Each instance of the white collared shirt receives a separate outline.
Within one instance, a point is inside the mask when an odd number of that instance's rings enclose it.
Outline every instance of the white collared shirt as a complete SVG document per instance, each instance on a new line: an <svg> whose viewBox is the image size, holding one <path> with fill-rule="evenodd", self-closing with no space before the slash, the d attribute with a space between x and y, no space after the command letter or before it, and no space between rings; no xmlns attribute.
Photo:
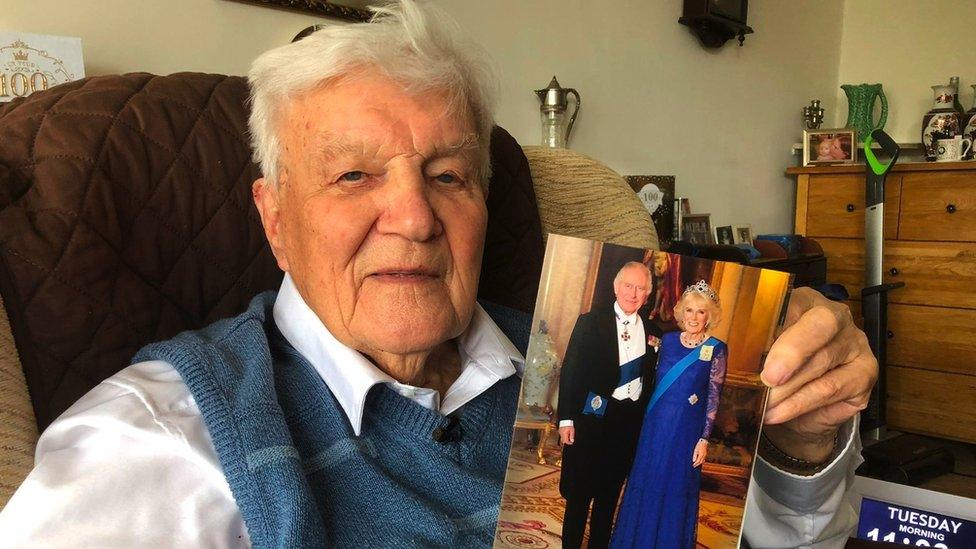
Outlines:
<svg viewBox="0 0 976 549"><path fill-rule="evenodd" d="M644 340L645 334L643 323L636 311L629 315L625 313L616 301L614 307L618 338L618 357L620 366L644 355L646 351ZM642 378L639 376L629 382L616 388L610 396L619 401L627 400L638 401L642 392Z"/></svg>
<svg viewBox="0 0 976 549"><path fill-rule="evenodd" d="M198 408L178 372L167 362L151 361L134 364L99 384L51 424L38 440L34 469L0 514L0 546L9 547L238 547L250 545L247 531ZM337 398L355 432L359 433L367 391L377 383L387 383L416 401L445 415L456 410L523 365L524 359L482 308L476 305L471 324L458 340L462 371L442 399L436 391L399 384L357 352L339 343L302 299L290 278L286 275L274 307L274 319L281 333L314 367Z"/></svg>
<svg viewBox="0 0 976 549"><path fill-rule="evenodd" d="M357 436L360 432L367 393L376 384L385 383L402 395L444 415L452 413L499 381L516 373L524 364L524 358L477 303L469 328L457 339L462 366L461 373L443 397L434 389L412 386L400 383L377 367L362 354L340 343L329 331L302 298L290 277L286 273L275 303L273 313L275 322L282 334L294 348L310 362L336 397Z"/></svg>
<svg viewBox="0 0 976 549"><path fill-rule="evenodd" d="M613 307L615 313L618 341L618 350L619 364L623 365L644 354L645 347L643 341L645 334L643 323L641 319L636 311L629 315L625 313L616 301ZM624 337L625 332L628 337Z"/></svg>

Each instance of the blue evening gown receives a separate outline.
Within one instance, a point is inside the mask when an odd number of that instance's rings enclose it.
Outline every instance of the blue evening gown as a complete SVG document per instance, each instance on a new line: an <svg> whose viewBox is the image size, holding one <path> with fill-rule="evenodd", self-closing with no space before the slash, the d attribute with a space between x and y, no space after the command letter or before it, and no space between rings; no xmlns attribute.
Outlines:
<svg viewBox="0 0 976 549"><path fill-rule="evenodd" d="M727 348L723 342L713 338L718 343L713 347L712 360L697 360L687 368L661 396L653 408L649 408L645 414L635 459L627 483L610 546L614 548L695 548L701 469L691 466L694 447L700 438L707 438L718 407L718 399L725 376ZM698 352L682 345L679 338L680 332L669 332L663 337L655 379L658 384L674 365L690 352Z"/></svg>

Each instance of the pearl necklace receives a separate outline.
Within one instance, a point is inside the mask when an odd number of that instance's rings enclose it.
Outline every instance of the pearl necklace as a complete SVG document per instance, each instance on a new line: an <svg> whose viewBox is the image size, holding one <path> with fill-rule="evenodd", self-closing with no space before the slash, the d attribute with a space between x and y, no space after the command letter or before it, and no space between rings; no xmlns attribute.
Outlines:
<svg viewBox="0 0 976 549"><path fill-rule="evenodd" d="M706 334L703 333L696 343L690 340L690 336L686 336L686 332L681 332L680 337L681 342L686 346L691 347L696 347L702 344L707 338Z"/></svg>

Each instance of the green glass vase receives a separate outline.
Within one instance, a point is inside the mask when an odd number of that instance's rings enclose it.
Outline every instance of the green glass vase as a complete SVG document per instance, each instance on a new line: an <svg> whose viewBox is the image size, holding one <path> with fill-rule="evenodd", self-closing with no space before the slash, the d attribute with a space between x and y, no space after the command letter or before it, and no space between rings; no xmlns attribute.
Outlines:
<svg viewBox="0 0 976 549"><path fill-rule="evenodd" d="M848 118L845 127L857 130L857 140L863 141L876 129L883 129L888 115L888 103L881 84L868 84L846 84L841 86L847 96L849 104ZM877 123L873 121L874 104L880 98L881 104L881 114Z"/></svg>

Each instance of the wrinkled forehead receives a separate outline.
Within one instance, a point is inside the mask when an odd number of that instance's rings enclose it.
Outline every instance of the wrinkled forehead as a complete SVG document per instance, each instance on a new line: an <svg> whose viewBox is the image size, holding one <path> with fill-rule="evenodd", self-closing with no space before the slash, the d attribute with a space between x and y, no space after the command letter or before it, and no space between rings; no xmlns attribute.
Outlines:
<svg viewBox="0 0 976 549"><path fill-rule="evenodd" d="M374 151L380 149L397 154L416 152L426 155L443 155L469 152L475 156L479 145L473 115L466 102L457 100L448 91L440 89L412 90L385 76L370 72L350 75L321 84L290 99L282 110L278 125L282 142L306 145L319 154L348 154Z"/></svg>
<svg viewBox="0 0 976 549"><path fill-rule="evenodd" d="M632 266L624 269L621 273L619 279L619 284L628 283L635 285L646 285L649 281L646 271L636 266Z"/></svg>
<svg viewBox="0 0 976 549"><path fill-rule="evenodd" d="M473 159L478 149L478 140L473 132L466 133L445 131L437 133L427 146L421 146L417 141L409 140L390 132L376 134L338 131L324 129L318 132L309 132L308 141L312 154L324 160L337 157L375 153L381 150L388 150L392 155L419 153L429 157L465 156Z"/></svg>

